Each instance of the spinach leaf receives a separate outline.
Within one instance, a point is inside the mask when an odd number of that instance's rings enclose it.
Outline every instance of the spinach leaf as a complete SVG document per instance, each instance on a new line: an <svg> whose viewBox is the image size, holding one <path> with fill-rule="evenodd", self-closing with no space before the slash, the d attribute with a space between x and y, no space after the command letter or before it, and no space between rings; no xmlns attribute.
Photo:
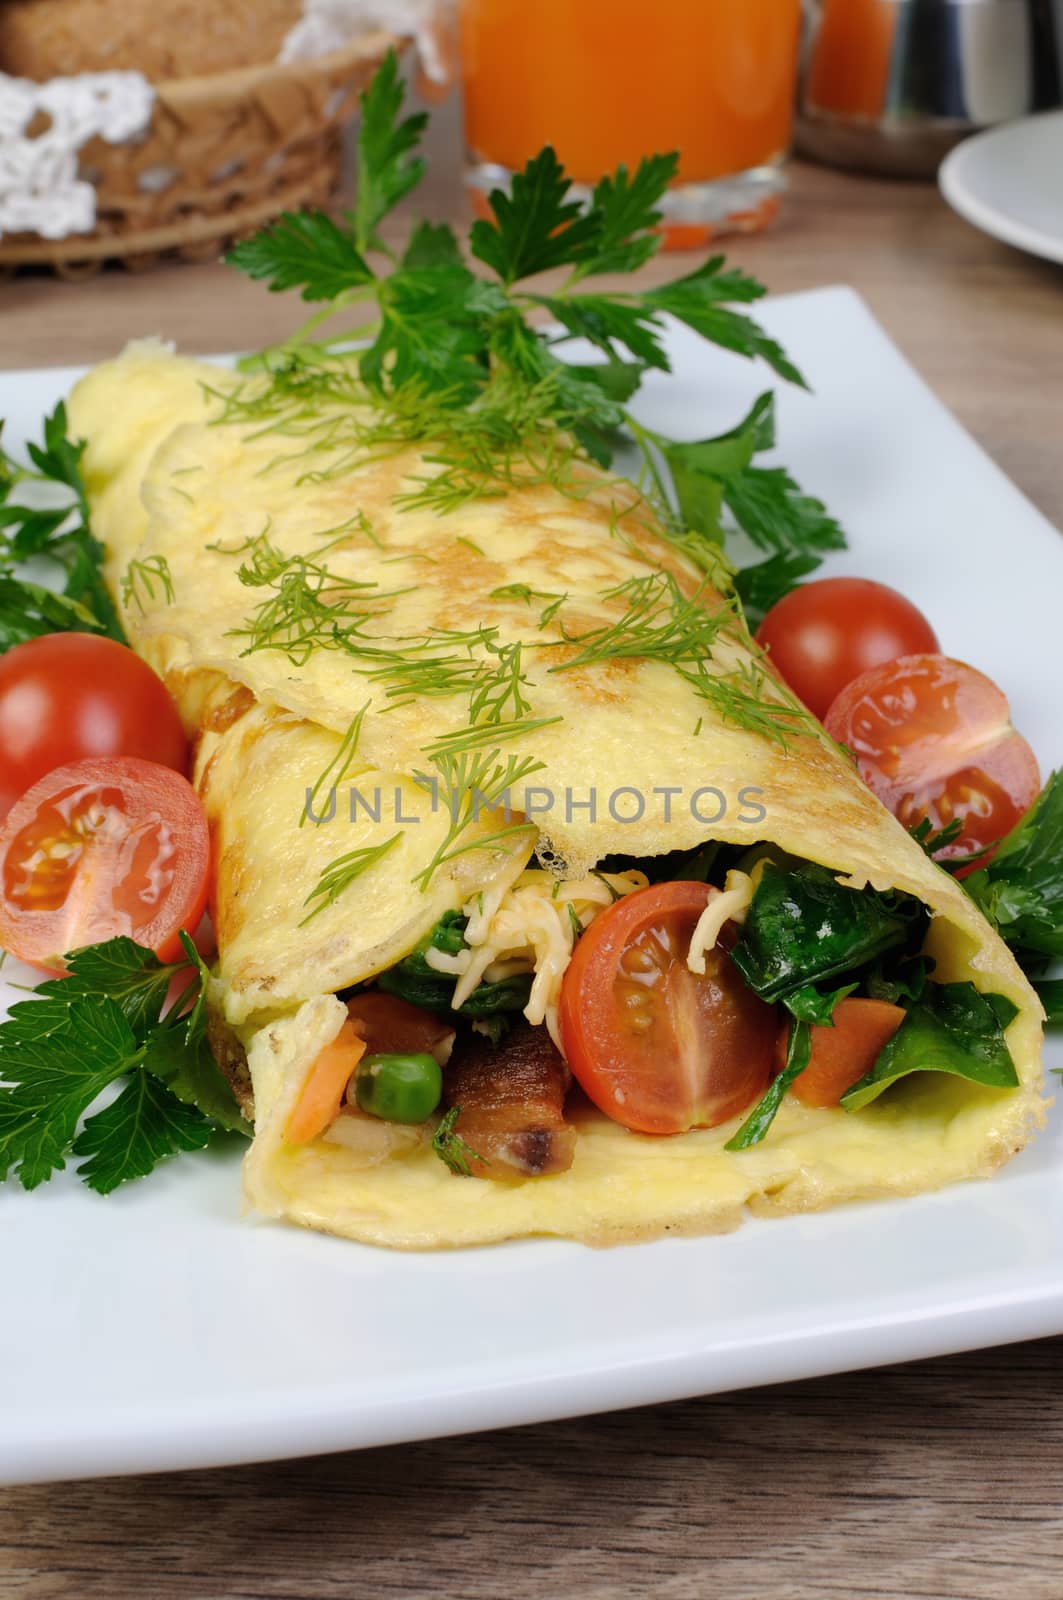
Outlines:
<svg viewBox="0 0 1063 1600"><path fill-rule="evenodd" d="M429 965L424 954L430 947L453 955L465 948L464 933L468 921L459 911L446 912L430 935L404 961L382 973L378 980L379 987L423 1008L445 1013L450 1011L455 979ZM457 1010L459 1015L471 1018L484 1018L507 1012L522 1010L527 1003L532 981L532 974L519 974L496 983L482 983Z"/></svg>
<svg viewBox="0 0 1063 1600"><path fill-rule="evenodd" d="M790 1086L809 1064L812 1045L810 1023L794 1018L790 1026L786 1061L784 1067L738 1130L725 1146L728 1151L741 1151L760 1143L766 1135Z"/></svg>
<svg viewBox="0 0 1063 1600"><path fill-rule="evenodd" d="M842 886L833 871L809 862L785 868L767 862L732 958L750 987L763 999L776 1000L812 984L845 976L890 950L921 937L927 918L926 910L914 898L898 894L883 895L869 888L857 890Z"/></svg>
<svg viewBox="0 0 1063 1600"><path fill-rule="evenodd" d="M931 958L921 955L902 954L898 960L895 952L875 962L863 980L863 989L868 998L885 1001L897 1005L904 1006L922 999L935 964Z"/></svg>
<svg viewBox="0 0 1063 1600"><path fill-rule="evenodd" d="M904 1023L880 1053L874 1067L841 1097L840 1105L848 1111L858 1111L879 1096L889 1085L914 1072L934 1071L952 1074L976 1083L1002 1088L1018 1086L1018 1078L1002 1032L1018 1011L1004 995L980 993L968 982L944 985L929 985L922 1000L910 1009Z"/></svg>
<svg viewBox="0 0 1063 1600"><path fill-rule="evenodd" d="M782 1002L793 1017L800 1021L819 1026L833 1026L833 1013L837 1004L856 990L859 984L852 982L825 994L812 985L807 985L786 996Z"/></svg>

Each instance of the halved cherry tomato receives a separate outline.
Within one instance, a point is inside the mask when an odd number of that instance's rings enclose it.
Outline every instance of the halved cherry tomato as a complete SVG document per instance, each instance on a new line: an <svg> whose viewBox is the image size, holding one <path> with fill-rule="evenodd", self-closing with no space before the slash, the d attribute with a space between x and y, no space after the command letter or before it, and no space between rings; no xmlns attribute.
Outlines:
<svg viewBox="0 0 1063 1600"><path fill-rule="evenodd" d="M912 603L892 587L871 580L856 578L827 578L799 585L768 611L755 635L780 675L816 716L822 719L841 690L855 678L876 666L910 653L939 651L940 646L930 623Z"/></svg>
<svg viewBox="0 0 1063 1600"><path fill-rule="evenodd" d="M51 971L62 970L62 956L74 949L125 934L169 961L181 955L179 929L195 930L206 906L210 840L205 814L195 791L181 775L164 766L132 757L82 761L58 768L32 786L11 809L0 831L0 945L19 959Z"/></svg>
<svg viewBox="0 0 1063 1600"><path fill-rule="evenodd" d="M833 1014L834 1026L812 1026L811 1031L811 1057L808 1065L793 1082L791 1093L805 1105L817 1107L837 1105L842 1095L871 1069L881 1051L903 1022L906 1014L902 1008L885 1001L848 997L836 1003ZM785 1065L789 1030L788 1025L779 1033L775 1054L775 1069L780 1072Z"/></svg>
<svg viewBox="0 0 1063 1600"><path fill-rule="evenodd" d="M135 756L185 772L189 753L177 708L160 678L130 649L107 638L77 633L48 635L16 645L0 658L0 819L31 785L58 766L93 757Z"/></svg>
<svg viewBox="0 0 1063 1600"><path fill-rule="evenodd" d="M1040 790L1040 770L1030 745L1011 725L1007 698L988 677L961 662L936 654L909 655L862 675L842 691L825 718L826 731L852 751L863 779L907 828L928 817L935 832L959 817L963 825L959 836L940 852L938 860L972 855L1000 842L1030 806Z"/></svg>
<svg viewBox="0 0 1063 1600"><path fill-rule="evenodd" d="M723 1123L743 1110L763 1092L769 1080L777 1026L775 1011L750 992L722 946L707 954L705 976L696 975L685 965L690 940L700 915L717 890L700 882L666 882L640 890L617 901L592 922L579 940L564 978L560 1006L561 1039L571 1070L589 1098L610 1118L636 1131L666 1135Z"/></svg>

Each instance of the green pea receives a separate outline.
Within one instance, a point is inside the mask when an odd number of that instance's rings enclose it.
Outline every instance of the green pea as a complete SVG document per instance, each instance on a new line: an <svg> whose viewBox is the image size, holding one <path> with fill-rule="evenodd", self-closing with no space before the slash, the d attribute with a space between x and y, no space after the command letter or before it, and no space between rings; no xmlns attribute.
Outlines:
<svg viewBox="0 0 1063 1600"><path fill-rule="evenodd" d="M382 1053L365 1056L358 1066L355 1082L355 1096L358 1107L368 1114L393 1122L412 1124L423 1122L438 1108L442 1095L442 1074L436 1059L428 1053Z"/></svg>

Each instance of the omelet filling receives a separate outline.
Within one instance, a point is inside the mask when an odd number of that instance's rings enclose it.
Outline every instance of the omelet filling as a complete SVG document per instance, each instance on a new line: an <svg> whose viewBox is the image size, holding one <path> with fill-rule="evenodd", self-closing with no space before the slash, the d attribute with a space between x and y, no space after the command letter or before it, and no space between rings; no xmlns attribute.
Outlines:
<svg viewBox="0 0 1063 1600"><path fill-rule="evenodd" d="M826 868L756 848L729 865L736 852L713 844L667 866L680 874L712 867L722 887L662 877L652 861L567 879L516 860L492 885L446 915L406 958L349 994L343 1093L328 1119L306 1120L306 1093L295 1100L285 1138L297 1145L318 1134L365 1159L402 1158L427 1141L455 1175L500 1179L553 1174L571 1167L576 1145L565 1109L573 1074L601 1112L633 1132L674 1133L741 1122L725 1148L739 1152L763 1142L787 1093L806 1105L859 1111L902 1080L935 1071L1003 1091L1020 1085L1003 1033L1018 1012L1006 995L934 981L935 962L923 950L929 912L915 897L847 886ZM608 946L599 936L621 902L647 904L648 924L633 921L606 961L571 970L580 939ZM653 1073L690 1101L675 1123L656 1121L637 1072L639 1050L650 1052ZM595 985L614 991L615 1015L585 1036L572 1017L596 1005ZM701 909L678 930L670 921L671 887ZM583 986L564 1009L565 981ZM306 1080L312 1094L320 1069L314 1064Z"/></svg>
<svg viewBox="0 0 1063 1600"><path fill-rule="evenodd" d="M108 550L107 577L134 648L163 675L198 746L195 780L213 832L218 965L208 998L253 1084L257 1131L244 1173L250 1202L263 1212L393 1247L455 1246L542 1232L598 1242L735 1226L746 1210L809 1210L859 1195L907 1194L990 1171L1023 1146L1041 1116L1040 1010L1022 971L958 884L937 868L774 680L704 567L659 524L639 492L584 463L574 494L535 476L441 514L428 493L439 477L430 449L411 437L387 453L350 451L351 408L316 399L308 414L273 411L261 381L180 360L159 347L140 347L96 370L70 397L97 534ZM725 1096L676 1138L633 1129L637 1095L618 1081L591 1106L565 1020L587 1032L583 1052L593 1068L605 994L619 994L635 1041L654 1038L651 929L633 939L626 972L607 982L576 979L608 927L661 884L699 884L666 962L679 1044L654 1056L686 1092L700 1075L691 1005L714 981L752 1005L759 1083ZM863 1101L802 1102L826 1035L848 1038L853 1004L895 1006L904 1020L874 1058ZM887 949L817 964L822 913L801 862L896 938ZM513 828L432 805L421 778L469 792L497 772L519 820ZM804 894L804 963L781 971L793 882ZM320 1089L318 1131L301 1142L288 1134L312 1078ZM308 791L323 817L330 784L342 789L333 824L300 825ZM399 1084L374 1056L419 1055L421 1078ZM121 598L134 565L168 573L168 585ZM606 804L635 781L658 799L629 816ZM350 785L384 796L383 815L345 809ZM773 1089L756 1142L733 1143ZM403 1038L383 1025L384 1003L402 1002ZM534 793L556 797L552 811L531 816ZM894 927L888 896L915 912ZM388 1094L407 1095L402 1120L389 1113ZM453 1050L441 1066L440 1025Z"/></svg>

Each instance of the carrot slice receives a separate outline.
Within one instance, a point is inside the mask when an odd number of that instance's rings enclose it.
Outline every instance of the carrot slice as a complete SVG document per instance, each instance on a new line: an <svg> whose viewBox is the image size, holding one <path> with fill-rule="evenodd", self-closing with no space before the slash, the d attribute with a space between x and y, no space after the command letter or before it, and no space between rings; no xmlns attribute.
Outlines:
<svg viewBox="0 0 1063 1600"><path fill-rule="evenodd" d="M809 1065L795 1080L791 1091L795 1098L809 1106L836 1106L844 1093L871 1069L880 1052L905 1019L904 1009L883 1001L851 997L841 1000L834 1009L834 1027L813 1026L811 1030L812 1047ZM777 1047L776 1062L777 1068L785 1059L786 1028Z"/></svg>
<svg viewBox="0 0 1063 1600"><path fill-rule="evenodd" d="M366 1042L358 1036L349 1018L343 1024L337 1037L320 1052L311 1067L298 1099L288 1121L286 1135L288 1142L295 1144L308 1143L328 1128L337 1118L349 1082L366 1048Z"/></svg>

